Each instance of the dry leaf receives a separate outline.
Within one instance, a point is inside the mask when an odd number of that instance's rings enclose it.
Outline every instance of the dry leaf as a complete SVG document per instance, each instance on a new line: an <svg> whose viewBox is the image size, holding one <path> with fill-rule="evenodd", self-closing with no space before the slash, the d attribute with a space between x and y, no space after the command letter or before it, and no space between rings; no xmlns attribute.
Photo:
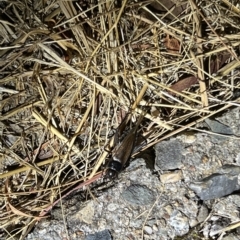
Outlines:
<svg viewBox="0 0 240 240"><path fill-rule="evenodd" d="M170 37L167 33L167 35L164 42L165 47L167 48L169 52L173 52L174 53L179 52L180 48L180 45L178 40L173 37Z"/></svg>
<svg viewBox="0 0 240 240"><path fill-rule="evenodd" d="M231 54L227 52L223 52L219 54L218 54L215 59L211 59L210 62L210 66L209 73L210 75L214 73L217 73L219 69L223 66L227 59L229 59L231 55L229 55Z"/></svg>
<svg viewBox="0 0 240 240"><path fill-rule="evenodd" d="M179 81L171 86L170 88L178 92L181 92L186 89L191 87L193 85L197 83L198 81L197 77L193 76L188 76L190 77L187 77ZM174 95L176 94L172 93L170 94Z"/></svg>

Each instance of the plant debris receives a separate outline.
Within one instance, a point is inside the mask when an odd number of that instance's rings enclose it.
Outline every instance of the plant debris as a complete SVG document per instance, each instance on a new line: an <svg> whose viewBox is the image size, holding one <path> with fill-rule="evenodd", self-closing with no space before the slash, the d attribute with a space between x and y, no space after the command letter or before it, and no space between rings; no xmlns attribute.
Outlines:
<svg viewBox="0 0 240 240"><path fill-rule="evenodd" d="M6 239L14 238L23 239L57 202L74 190L82 188L83 200L94 196L90 190L85 190L90 183L94 183L102 177L102 170L109 158L109 153L104 149L113 141L109 136L112 130L117 127L128 112L132 111L131 125L133 126L141 113L145 112L138 134L146 138L147 143L142 150L146 149L163 140L194 126L198 123L233 106L239 106L239 36L240 10L236 1L191 1L153 1L149 0L97 1L0 1L1 16L0 29L0 91L1 111L0 115L1 143L1 152L0 177L2 186L1 191L1 228L0 237Z"/></svg>

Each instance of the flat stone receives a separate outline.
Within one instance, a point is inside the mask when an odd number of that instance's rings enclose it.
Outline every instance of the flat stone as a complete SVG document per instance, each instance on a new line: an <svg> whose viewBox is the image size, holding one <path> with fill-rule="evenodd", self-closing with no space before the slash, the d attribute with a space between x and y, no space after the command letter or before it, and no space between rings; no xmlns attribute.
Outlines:
<svg viewBox="0 0 240 240"><path fill-rule="evenodd" d="M152 190L145 186L143 185L135 184L130 186L125 190L123 191L122 196L125 200L132 204L139 205L147 205L152 204L154 203L156 199L156 195Z"/></svg>
<svg viewBox="0 0 240 240"><path fill-rule="evenodd" d="M107 230L102 230L104 231L97 232L93 234L90 234L86 236L85 240L112 240L112 238L110 232Z"/></svg>
<svg viewBox="0 0 240 240"><path fill-rule="evenodd" d="M156 158L155 167L158 171L159 169L164 170L168 170L179 169L183 166L182 161L184 157L182 153L183 153L184 150L183 145L179 140L175 139L167 141L163 141L159 143L155 146Z"/></svg>
<svg viewBox="0 0 240 240"><path fill-rule="evenodd" d="M240 185L238 183L238 175L240 170L239 166L231 165L224 165L219 171L219 173L215 173L207 177L193 183L190 183L189 188L196 192L197 195L203 200L208 200L222 197L240 189Z"/></svg>
<svg viewBox="0 0 240 240"><path fill-rule="evenodd" d="M216 120L214 120L207 118L209 119L205 119L205 121L211 130L212 132L217 133L222 135L223 136L217 135L213 136L220 141L222 140L226 140L226 137L223 135L233 135L233 133L232 129L228 126Z"/></svg>

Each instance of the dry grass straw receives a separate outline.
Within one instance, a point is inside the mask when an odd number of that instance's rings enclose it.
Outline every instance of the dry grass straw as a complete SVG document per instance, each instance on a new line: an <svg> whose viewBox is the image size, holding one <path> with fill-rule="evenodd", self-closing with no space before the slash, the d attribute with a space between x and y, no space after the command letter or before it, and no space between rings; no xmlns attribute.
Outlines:
<svg viewBox="0 0 240 240"><path fill-rule="evenodd" d="M117 127L126 113L132 108L134 119L140 114L144 105L147 112L141 128L141 134L148 136L148 147L162 140L188 129L207 118L239 104L239 38L239 7L232 1L178 1L170 7L163 1L99 1L95 5L85 0L85 6L73 1L37 1L34 6L26 1L1 2L2 18L0 24L1 43L0 52L1 144L1 221L2 234L7 240L17 236L22 240L41 217L41 212L50 208L65 192L79 183L83 186L90 183L93 177L101 168L109 153L104 150L104 146L111 145L111 141L108 136L112 129Z"/></svg>

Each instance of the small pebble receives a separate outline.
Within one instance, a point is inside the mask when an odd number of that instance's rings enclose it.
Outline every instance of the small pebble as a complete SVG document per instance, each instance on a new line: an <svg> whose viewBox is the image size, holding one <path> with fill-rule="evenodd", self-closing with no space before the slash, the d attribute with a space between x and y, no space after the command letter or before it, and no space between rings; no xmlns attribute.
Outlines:
<svg viewBox="0 0 240 240"><path fill-rule="evenodd" d="M181 236L185 234L189 231L189 227L188 218L181 213L180 211L174 210L169 220L169 224L174 228L177 233L177 235Z"/></svg>
<svg viewBox="0 0 240 240"><path fill-rule="evenodd" d="M161 182L165 184L168 183L173 183L178 181L182 179L183 175L182 177L182 171L175 171L177 172L162 174L160 177Z"/></svg>
<svg viewBox="0 0 240 240"><path fill-rule="evenodd" d="M151 235L153 231L151 227L149 226L144 226L144 230L146 234L147 233L149 235Z"/></svg>
<svg viewBox="0 0 240 240"><path fill-rule="evenodd" d="M118 207L118 205L113 203L109 203L111 204L108 204L107 209L111 212L115 211Z"/></svg>
<svg viewBox="0 0 240 240"><path fill-rule="evenodd" d="M157 224L156 226L154 223L153 227L153 231L157 232L158 230Z"/></svg>
<svg viewBox="0 0 240 240"><path fill-rule="evenodd" d="M107 230L102 230L104 231L97 232L93 234L90 234L86 236L85 240L112 240L112 238L110 232Z"/></svg>
<svg viewBox="0 0 240 240"><path fill-rule="evenodd" d="M184 138L183 142L184 140L184 143L189 144L191 144L195 142L196 140L196 135L195 137L194 133L190 133L192 134L185 134L183 140Z"/></svg>
<svg viewBox="0 0 240 240"><path fill-rule="evenodd" d="M209 212L208 211L207 207L204 205L202 205L199 210L197 218L198 222L200 223L204 221L205 221L205 220L207 217Z"/></svg>

